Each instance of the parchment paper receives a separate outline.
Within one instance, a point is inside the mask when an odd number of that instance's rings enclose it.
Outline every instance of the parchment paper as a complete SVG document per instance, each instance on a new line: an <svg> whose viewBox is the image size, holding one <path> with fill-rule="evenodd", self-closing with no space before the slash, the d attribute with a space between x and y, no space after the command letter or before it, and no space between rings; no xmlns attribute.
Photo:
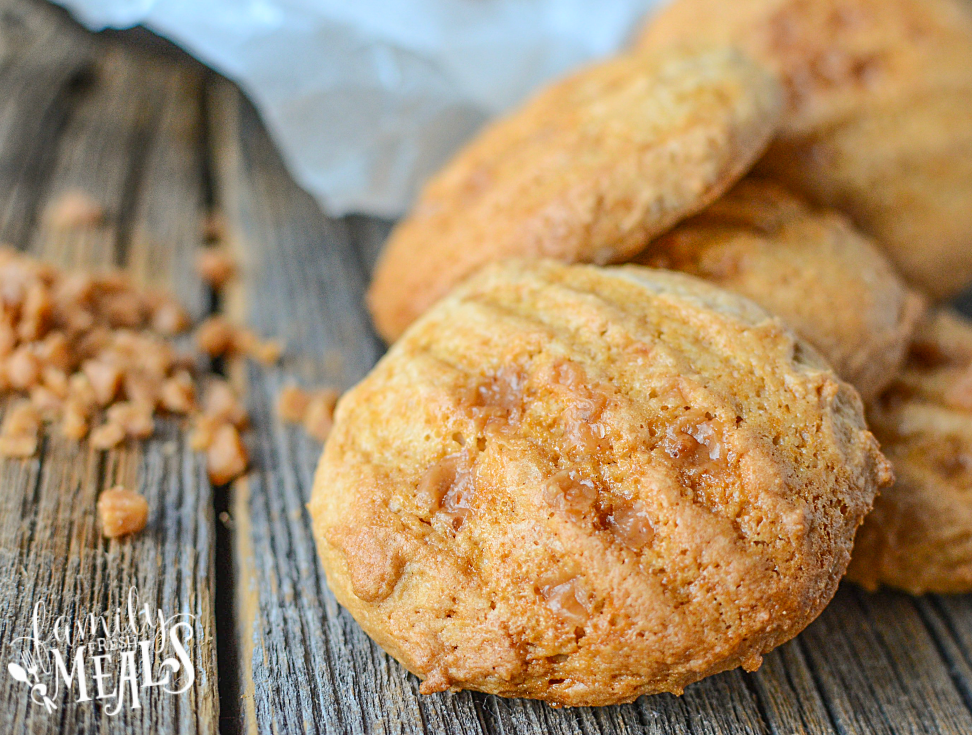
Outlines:
<svg viewBox="0 0 972 735"><path fill-rule="evenodd" d="M293 176L333 215L355 212L396 217L406 210L422 181L489 118L515 105L539 85L591 60L608 55L623 45L647 11L660 0L282 0L56 0L93 30L141 25L177 43L199 59L240 84L259 109Z"/></svg>

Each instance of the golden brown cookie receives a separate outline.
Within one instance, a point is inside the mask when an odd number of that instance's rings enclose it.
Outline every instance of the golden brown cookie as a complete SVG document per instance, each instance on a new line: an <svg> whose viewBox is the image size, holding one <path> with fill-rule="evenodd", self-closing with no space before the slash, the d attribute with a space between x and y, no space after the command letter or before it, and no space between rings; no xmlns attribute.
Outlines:
<svg viewBox="0 0 972 735"><path fill-rule="evenodd" d="M521 109L488 127L427 184L412 214L395 228L377 265L367 300L379 332L390 342L439 297L485 263L509 257L549 257L568 262L615 262L633 256L653 237L720 195L753 164L774 132L781 108L781 93L771 74L731 50L711 50L697 53L667 51L619 57L587 69L541 92Z"/></svg>
<svg viewBox="0 0 972 735"><path fill-rule="evenodd" d="M858 393L837 378L816 352L753 303L687 275L630 266L616 268L513 261L489 267L447 296L407 331L369 375L339 401L334 428L320 462L309 507L328 582L338 599L381 646L423 679L422 692L465 688L574 706L625 702L649 692L679 692L692 681L740 665L753 671L765 653L798 633L829 602L849 558L853 537L879 486L890 481L889 468L864 422Z"/></svg>
<svg viewBox="0 0 972 735"><path fill-rule="evenodd" d="M668 47L672 43L734 43L779 72L787 92L787 111L782 131L758 167L816 201L846 211L858 226L884 246L908 280L938 298L953 294L972 281L972 6L963 0L794 0L677 0L649 21L638 46L645 49Z"/></svg>
<svg viewBox="0 0 972 735"><path fill-rule="evenodd" d="M883 584L918 594L929 592L972 592L972 322L951 311L936 312L920 326L907 367L886 395L868 411L870 422L895 470L895 486L883 491L858 534L848 577L871 590Z"/></svg>
<svg viewBox="0 0 972 735"><path fill-rule="evenodd" d="M832 210L814 209L775 183L753 178L744 180L710 207L652 243L635 261L647 265L690 273L745 296L775 314L826 357L838 374L857 388L865 402L874 398L891 382L903 362L912 331L923 310L923 299L908 290L883 254L843 216Z"/></svg>

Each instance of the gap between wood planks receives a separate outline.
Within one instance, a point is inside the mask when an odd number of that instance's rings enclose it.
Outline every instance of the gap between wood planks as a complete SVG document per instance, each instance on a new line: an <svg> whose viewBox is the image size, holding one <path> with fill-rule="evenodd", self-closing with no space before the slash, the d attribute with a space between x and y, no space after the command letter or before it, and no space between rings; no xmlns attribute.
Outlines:
<svg viewBox="0 0 972 735"><path fill-rule="evenodd" d="M218 697L220 704L220 735L237 735L242 729L241 704L247 699L240 678L241 663L238 651L239 633L237 626L236 591L231 485L225 485L214 490L215 544L215 613ZM204 204L207 216L221 216L215 181L216 153L212 128L214 117L211 111L211 89L215 75L210 72L200 90L199 101L202 123L201 154ZM207 289L206 314L216 314L225 311L224 294L213 289ZM217 359L212 361L212 370L228 378L225 360ZM235 490L243 492L242 485Z"/></svg>

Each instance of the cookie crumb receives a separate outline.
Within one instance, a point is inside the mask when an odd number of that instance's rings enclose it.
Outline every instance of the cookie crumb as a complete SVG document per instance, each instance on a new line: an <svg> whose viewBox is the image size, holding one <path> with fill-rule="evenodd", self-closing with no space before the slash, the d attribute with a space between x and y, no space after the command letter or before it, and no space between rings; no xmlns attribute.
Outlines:
<svg viewBox="0 0 972 735"><path fill-rule="evenodd" d="M139 532L146 526L148 515L148 503L142 495L118 485L101 493L98 500L97 505L103 535L107 538L115 538Z"/></svg>

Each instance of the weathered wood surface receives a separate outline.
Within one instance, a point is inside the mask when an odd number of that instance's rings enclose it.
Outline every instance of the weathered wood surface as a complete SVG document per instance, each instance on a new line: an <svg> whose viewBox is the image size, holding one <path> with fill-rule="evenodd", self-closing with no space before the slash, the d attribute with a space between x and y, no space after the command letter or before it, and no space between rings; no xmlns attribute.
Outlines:
<svg viewBox="0 0 972 735"><path fill-rule="evenodd" d="M0 732L49 732L213 733L218 731L214 607L214 509L212 493L200 459L186 448L178 426L165 422L154 439L99 453L49 432L36 459L0 461L0 677ZM0 240L67 268L123 268L139 280L173 288L185 302L200 310L203 290L185 267L198 245L203 198L200 100L204 71L190 64L158 63L153 55L84 33L61 13L40 4L4 1L0 11ZM42 632L58 614L76 621L87 615L109 613L124 603L133 586L141 600L170 614L192 615L195 621L190 655L198 672L193 688L178 697L144 689L138 710L126 706L113 718L102 704L74 703L74 696L61 687L52 713L28 701L28 689L8 676L5 664L18 661L15 639L28 634L36 603L43 603ZM151 508L148 528L132 541L105 541L96 526L95 501L100 491L118 482L145 493ZM106 205L106 225L89 231L54 232L44 224L44 207L72 186L88 191Z"/></svg>
<svg viewBox="0 0 972 735"><path fill-rule="evenodd" d="M389 224L361 217L330 220L293 184L252 108L232 86L175 53L158 51L118 33L92 37L55 10L31 0L0 1L0 239L64 265L124 268L146 282L167 285L201 315L216 306L289 344L284 363L270 371L245 364L228 365L232 378L245 390L253 421L254 471L229 490L213 491L176 425L165 425L159 438L102 454L48 436L39 459L0 462L0 663L8 661L11 641L25 631L36 600L72 617L102 610L120 600L132 584L166 610L196 615L197 639L192 655L201 675L193 691L179 697L149 695L141 710L109 718L101 707L60 701L53 716L28 703L23 689L0 669L0 732L215 732L221 732L432 733L972 733L972 599L966 596L913 598L888 592L872 596L846 584L822 616L799 637L770 655L758 673L730 672L691 686L682 697L646 697L629 706L559 711L536 703L467 693L419 696L417 681L371 642L330 594L317 560L305 507L320 447L298 430L278 423L272 409L278 389L288 381L349 387L366 372L383 351L360 304L368 274ZM202 216L213 205L224 212L243 277L218 305L206 294L190 271ZM148 530L130 541L106 542L97 533L93 509L97 492L120 478L145 492L153 509ZM106 228L67 236L46 230L42 214L48 201L75 185L99 195L110 211Z"/></svg>

